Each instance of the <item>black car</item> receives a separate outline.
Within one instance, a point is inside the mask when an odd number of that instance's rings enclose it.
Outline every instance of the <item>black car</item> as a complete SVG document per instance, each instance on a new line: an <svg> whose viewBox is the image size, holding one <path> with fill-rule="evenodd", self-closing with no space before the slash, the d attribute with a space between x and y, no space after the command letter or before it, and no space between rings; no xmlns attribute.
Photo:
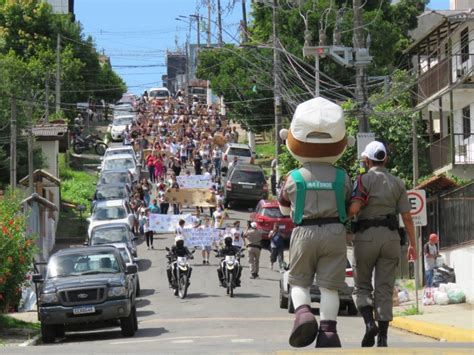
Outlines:
<svg viewBox="0 0 474 355"><path fill-rule="evenodd" d="M117 183L119 184L102 184L98 185L94 194L91 209L91 211L97 202L97 201L112 200L121 199L129 201L131 196L131 190L128 184L123 184Z"/></svg>
<svg viewBox="0 0 474 355"><path fill-rule="evenodd" d="M99 246L95 247L63 249L50 257L48 264L45 278L40 274L35 274L33 278L34 283L39 283L38 292L38 312L41 325L41 335L44 343L53 343L56 337L63 337L65 333L65 327L69 325L80 324L82 329L93 323L114 322L119 321L123 336L133 336L138 327L135 303L135 292L133 284L133 274L137 272L137 265L126 265L118 249L112 246Z"/></svg>
<svg viewBox="0 0 474 355"><path fill-rule="evenodd" d="M256 203L262 199L268 199L268 186L262 168L256 165L242 163L238 163L235 165L230 167L227 174L225 183L224 200L225 207L228 207L229 203L234 202L254 202Z"/></svg>

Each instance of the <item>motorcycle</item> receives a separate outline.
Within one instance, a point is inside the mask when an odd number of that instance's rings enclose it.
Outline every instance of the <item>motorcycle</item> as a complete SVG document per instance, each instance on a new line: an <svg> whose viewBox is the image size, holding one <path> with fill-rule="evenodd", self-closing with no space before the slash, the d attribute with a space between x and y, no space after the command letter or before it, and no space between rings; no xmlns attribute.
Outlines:
<svg viewBox="0 0 474 355"><path fill-rule="evenodd" d="M222 259L220 264L222 272L223 280L224 287L226 288L226 293L232 298L234 295L234 290L237 286L237 280L239 269L241 268L240 263L240 258L244 256L243 251L246 249L241 249L237 255L227 255ZM216 257L223 257L220 255L218 249L213 251L217 252Z"/></svg>
<svg viewBox="0 0 474 355"><path fill-rule="evenodd" d="M174 295L178 296L182 299L186 298L188 288L190 284L189 280L191 275L192 269L188 260L188 257L175 257L170 254L170 250L168 247L164 248L168 251L167 257L169 266L171 269L171 275L172 282L171 282ZM195 250L190 253L194 254Z"/></svg>
<svg viewBox="0 0 474 355"><path fill-rule="evenodd" d="M108 147L104 142L95 135L87 135L85 138L80 135L75 135L73 142L73 149L76 154L82 154L86 150L94 148L95 151L98 155L103 156Z"/></svg>

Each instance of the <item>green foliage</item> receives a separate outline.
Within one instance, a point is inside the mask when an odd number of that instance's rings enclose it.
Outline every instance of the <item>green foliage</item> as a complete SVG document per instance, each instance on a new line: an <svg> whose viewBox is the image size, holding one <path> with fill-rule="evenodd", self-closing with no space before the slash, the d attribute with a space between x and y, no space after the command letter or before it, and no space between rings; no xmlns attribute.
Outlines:
<svg viewBox="0 0 474 355"><path fill-rule="evenodd" d="M40 324L39 322L35 323L26 322L21 320L19 320L10 316L2 314L0 314L0 329L25 329L39 330L40 328Z"/></svg>
<svg viewBox="0 0 474 355"><path fill-rule="evenodd" d="M275 144L270 142L271 143L261 144L256 144L256 150L257 158L273 158L275 155Z"/></svg>
<svg viewBox="0 0 474 355"><path fill-rule="evenodd" d="M21 295L21 288L25 283L28 270L29 271L33 261L35 250L36 250L33 237L26 229L26 220L27 216L22 212L21 199L22 197L19 191L8 190L5 195L0 201L0 259L2 262L0 264L0 313L6 311L9 307L17 304Z"/></svg>
<svg viewBox="0 0 474 355"><path fill-rule="evenodd" d="M417 307L413 305L409 307L404 309L403 311L395 312L395 316L407 316L418 315L422 315L423 313L423 312L416 308Z"/></svg>
<svg viewBox="0 0 474 355"><path fill-rule="evenodd" d="M61 196L62 200L76 205L82 205L86 206L86 211L90 211L91 204L90 200L94 194L97 183L97 176L86 173L88 172L74 170L69 167L65 159L65 155L61 153L59 160L59 167L61 183Z"/></svg>
<svg viewBox="0 0 474 355"><path fill-rule="evenodd" d="M290 171L300 167L301 165L289 152L286 146L282 144L282 154L279 155L279 161L278 161L280 176L284 176L290 172Z"/></svg>

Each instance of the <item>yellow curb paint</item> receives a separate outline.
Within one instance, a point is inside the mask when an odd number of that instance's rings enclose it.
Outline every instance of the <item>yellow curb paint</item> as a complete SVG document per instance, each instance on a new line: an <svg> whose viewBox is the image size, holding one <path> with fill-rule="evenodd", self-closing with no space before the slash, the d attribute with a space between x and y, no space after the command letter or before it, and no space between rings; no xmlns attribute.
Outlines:
<svg viewBox="0 0 474 355"><path fill-rule="evenodd" d="M414 333L438 339L443 339L449 342L474 342L474 331L446 325L442 325L425 322L404 317L395 317L390 324L393 327L405 330Z"/></svg>

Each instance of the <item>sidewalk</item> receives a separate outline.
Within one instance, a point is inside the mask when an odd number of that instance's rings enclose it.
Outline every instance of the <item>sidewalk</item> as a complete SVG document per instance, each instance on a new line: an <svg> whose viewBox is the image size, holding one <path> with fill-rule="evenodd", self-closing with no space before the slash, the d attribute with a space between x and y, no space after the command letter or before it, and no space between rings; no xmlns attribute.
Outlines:
<svg viewBox="0 0 474 355"><path fill-rule="evenodd" d="M394 317L391 326L414 333L449 342L474 342L474 305L465 303L462 304L422 306L420 296L419 309L422 314L418 315ZM397 311L402 312L406 309L414 306L414 300L394 308L394 315Z"/></svg>

